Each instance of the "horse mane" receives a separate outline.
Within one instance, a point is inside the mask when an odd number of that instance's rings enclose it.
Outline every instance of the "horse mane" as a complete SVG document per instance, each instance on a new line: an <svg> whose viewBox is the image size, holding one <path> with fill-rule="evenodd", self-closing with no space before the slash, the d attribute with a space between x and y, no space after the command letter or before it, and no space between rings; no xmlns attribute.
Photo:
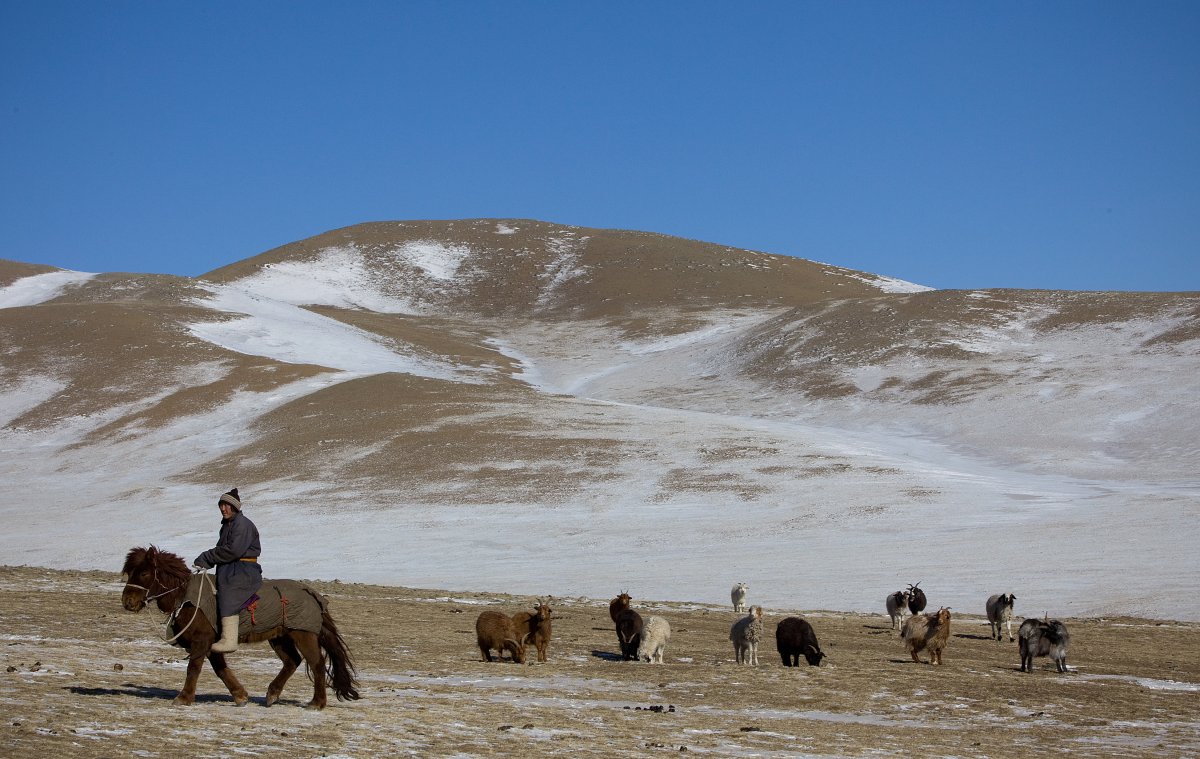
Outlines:
<svg viewBox="0 0 1200 759"><path fill-rule="evenodd" d="M147 548L135 547L128 552L121 574L129 576L137 569L149 563L155 566L159 579L167 586L185 584L190 576L190 572L184 560L178 555L160 550L155 545L151 545Z"/></svg>

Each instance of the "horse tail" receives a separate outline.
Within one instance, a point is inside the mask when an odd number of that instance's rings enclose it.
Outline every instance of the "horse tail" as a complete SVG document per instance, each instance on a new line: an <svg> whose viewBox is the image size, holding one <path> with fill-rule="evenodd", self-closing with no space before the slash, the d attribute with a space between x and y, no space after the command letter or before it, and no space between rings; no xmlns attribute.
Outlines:
<svg viewBox="0 0 1200 759"><path fill-rule="evenodd" d="M319 645L323 648L326 655L326 666L329 680L338 700L358 700L360 695L357 689L356 668L350 656L349 650L334 621L327 611L322 610L322 628L319 635Z"/></svg>

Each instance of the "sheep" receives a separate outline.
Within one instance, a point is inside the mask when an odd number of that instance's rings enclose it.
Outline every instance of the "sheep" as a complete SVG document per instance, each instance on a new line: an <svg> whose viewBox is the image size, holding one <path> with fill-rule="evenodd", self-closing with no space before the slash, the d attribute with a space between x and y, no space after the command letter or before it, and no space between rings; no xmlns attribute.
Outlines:
<svg viewBox="0 0 1200 759"><path fill-rule="evenodd" d="M552 634L552 611L549 604L552 598L548 597L545 601L540 598L534 612L521 611L513 616L513 621L517 630L522 633L522 643L534 642L537 652L537 661L543 663L547 661L546 651Z"/></svg>
<svg viewBox="0 0 1200 759"><path fill-rule="evenodd" d="M749 585L743 582L739 582L732 587L731 594L731 599L734 612L746 612L746 596L749 589Z"/></svg>
<svg viewBox="0 0 1200 759"><path fill-rule="evenodd" d="M730 639L733 644L737 664L759 665L757 653L758 645L763 636L762 607L756 605L749 608L749 615L740 619L732 625L730 632Z"/></svg>
<svg viewBox="0 0 1200 759"><path fill-rule="evenodd" d="M986 601L985 610L990 627L991 635L997 641L1001 640L1001 634L1000 627L1002 623L1007 625L1009 643L1014 641L1011 626L1015 596L1009 593L992 595Z"/></svg>
<svg viewBox="0 0 1200 759"><path fill-rule="evenodd" d="M915 615L920 613L926 608L927 602L926 596L923 590L919 589L919 580L918 583L910 585L907 590L909 595L908 608L911 614Z"/></svg>
<svg viewBox="0 0 1200 759"><path fill-rule="evenodd" d="M942 664L942 653L949 639L951 617L949 608L943 607L935 614L915 614L906 621L902 628L902 635L906 648L914 662L921 663L917 653L928 648L930 655L930 664Z"/></svg>
<svg viewBox="0 0 1200 759"><path fill-rule="evenodd" d="M651 616L646 621L642 629L636 652L637 659L645 662L662 664L666 646L670 639L671 633L670 625L666 619L658 616Z"/></svg>
<svg viewBox="0 0 1200 759"><path fill-rule="evenodd" d="M622 591L619 595L611 600L609 606L609 611L611 619L615 623L621 612L630 608L632 598L626 591Z"/></svg>
<svg viewBox="0 0 1200 759"><path fill-rule="evenodd" d="M639 614L631 609L625 609L618 614L615 624L618 641L621 649L622 659L626 661L637 658L637 653L640 645L643 628L643 621Z"/></svg>
<svg viewBox="0 0 1200 759"><path fill-rule="evenodd" d="M1047 656L1055 662L1058 672L1065 673L1069 671L1067 665L1067 656L1070 639L1066 626L1059 620L1044 621L1030 618L1023 621L1018 632L1020 663L1020 671L1032 673L1034 668L1034 657Z"/></svg>
<svg viewBox="0 0 1200 759"><path fill-rule="evenodd" d="M776 628L777 649L785 667L799 666L799 656L803 655L810 666L820 666L821 660L827 656L820 648L812 626L800 617L788 617L781 621Z"/></svg>
<svg viewBox="0 0 1200 759"><path fill-rule="evenodd" d="M905 619L907 608L910 598L910 593L907 590L903 591L897 591L886 597L886 609L891 621L891 626L894 631L898 622L902 625Z"/></svg>
<svg viewBox="0 0 1200 759"><path fill-rule="evenodd" d="M477 643L481 651L483 661L488 662L493 661L490 651L496 649L498 661L505 650L509 651L514 662L524 664L525 660L524 637L507 615L496 611L482 611L478 617L476 623Z"/></svg>

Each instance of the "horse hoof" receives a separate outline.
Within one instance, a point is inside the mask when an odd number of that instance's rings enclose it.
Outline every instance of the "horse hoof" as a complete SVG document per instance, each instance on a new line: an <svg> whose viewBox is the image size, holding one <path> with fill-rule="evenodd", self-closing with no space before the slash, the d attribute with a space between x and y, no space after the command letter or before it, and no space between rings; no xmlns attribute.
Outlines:
<svg viewBox="0 0 1200 759"><path fill-rule="evenodd" d="M173 701L173 705L180 706L189 706L193 704L192 700L185 698L181 696L177 696Z"/></svg>
<svg viewBox="0 0 1200 759"><path fill-rule="evenodd" d="M311 702L304 707L307 710L313 710L318 711L324 709L324 704L320 704L315 702Z"/></svg>
<svg viewBox="0 0 1200 759"><path fill-rule="evenodd" d="M278 700L278 696L268 694L265 699L264 706L269 707L275 704Z"/></svg>

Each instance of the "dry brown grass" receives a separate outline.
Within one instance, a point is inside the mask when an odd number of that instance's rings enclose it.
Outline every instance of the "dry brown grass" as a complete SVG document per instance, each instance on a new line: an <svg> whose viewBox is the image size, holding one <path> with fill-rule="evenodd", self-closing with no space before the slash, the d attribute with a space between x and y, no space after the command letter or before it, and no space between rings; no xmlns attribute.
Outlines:
<svg viewBox="0 0 1200 759"><path fill-rule="evenodd" d="M634 608L666 617L674 630L664 666L620 662L605 600L556 600L553 639L547 664L481 663L475 646L474 617L489 608L511 613L533 605L533 599L328 582L320 583L357 661L364 698L311 713L302 709L311 689L300 673L291 681L280 704L265 710L261 698L277 666L266 645L247 646L230 659L253 698L249 707L237 709L210 670L202 674L197 705L177 708L170 703L183 679L182 652L157 640L162 616L121 611L115 574L4 567L0 569L0 619L6 643L0 650L0 736L5 756L16 758L142 756L369 756L637 756L688 753L773 756L821 755L854 756L910 752L931 756L1022 756L1034 751L1089 757L1194 755L1200 748L1197 684L1200 680L1200 626L1132 619L1070 620L1072 673L1060 675L1043 659L1033 674L1019 673L1016 644L992 642L983 619L956 614L943 667L912 663L885 616L804 612L814 625L830 665L784 669L768 643L757 668L736 666L727 631L737 616L727 607L634 600ZM766 610L767 636L781 618L797 610ZM1192 691L1167 689L1171 682L1192 684Z"/></svg>

